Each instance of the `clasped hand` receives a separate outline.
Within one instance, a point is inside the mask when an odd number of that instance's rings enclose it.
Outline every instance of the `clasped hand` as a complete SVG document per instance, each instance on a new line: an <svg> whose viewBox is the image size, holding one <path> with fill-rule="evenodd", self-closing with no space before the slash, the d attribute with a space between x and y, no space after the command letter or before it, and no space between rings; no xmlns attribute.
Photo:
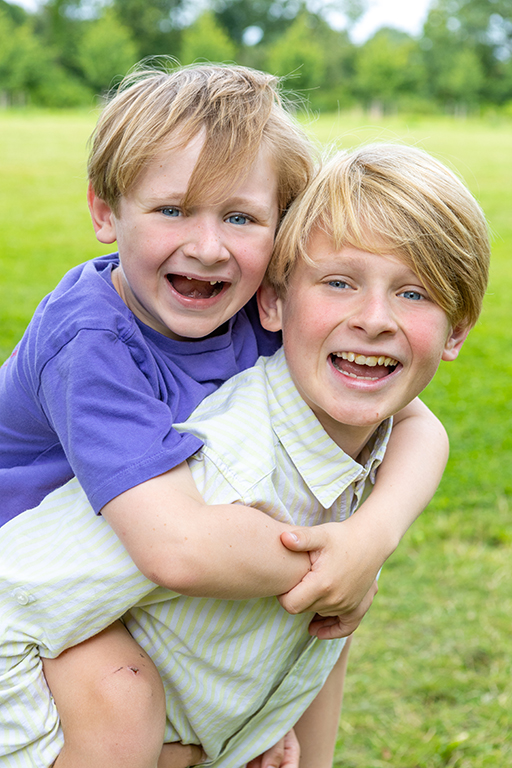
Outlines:
<svg viewBox="0 0 512 768"><path fill-rule="evenodd" d="M383 561L377 541L364 535L354 516L341 523L330 523L311 527L297 528L281 534L281 541L288 549L299 552L309 551L311 563L311 569L297 586L278 598L283 608L293 615L309 611L316 614L309 627L309 633L322 639L346 637L356 629L369 608L378 589L376 578Z"/></svg>

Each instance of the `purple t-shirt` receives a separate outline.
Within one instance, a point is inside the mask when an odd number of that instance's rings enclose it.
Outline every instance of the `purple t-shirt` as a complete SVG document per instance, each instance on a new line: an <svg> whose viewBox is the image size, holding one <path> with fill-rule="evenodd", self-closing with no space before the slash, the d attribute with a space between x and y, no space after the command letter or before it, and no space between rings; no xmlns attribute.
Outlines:
<svg viewBox="0 0 512 768"><path fill-rule="evenodd" d="M169 339L139 321L119 297L111 282L111 269L119 263L116 253L75 266L40 304L20 343L0 371L0 525L26 510L35 507L47 494L76 475L97 513L111 499L126 490L164 472L190 457L202 444L194 435L176 433L172 423L185 421L200 401L233 375L253 365L259 355L270 355L280 346L280 335L267 332L261 327L254 298L231 320L222 334L188 343Z"/></svg>

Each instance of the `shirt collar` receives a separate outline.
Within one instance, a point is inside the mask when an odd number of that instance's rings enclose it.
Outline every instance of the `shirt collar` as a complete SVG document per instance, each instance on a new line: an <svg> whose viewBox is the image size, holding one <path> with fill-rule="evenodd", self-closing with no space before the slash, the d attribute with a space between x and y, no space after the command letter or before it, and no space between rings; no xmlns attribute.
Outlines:
<svg viewBox="0 0 512 768"><path fill-rule="evenodd" d="M329 508L346 489L350 484L355 484L356 495L360 498L366 479L375 482L375 473L383 459L392 426L392 419L385 420L376 431L374 442L370 455L364 466L360 464L350 457L331 439L307 404L303 401L292 380L286 363L283 350L281 348L272 358L268 358L265 362L273 431L286 451L310 490L324 508Z"/></svg>

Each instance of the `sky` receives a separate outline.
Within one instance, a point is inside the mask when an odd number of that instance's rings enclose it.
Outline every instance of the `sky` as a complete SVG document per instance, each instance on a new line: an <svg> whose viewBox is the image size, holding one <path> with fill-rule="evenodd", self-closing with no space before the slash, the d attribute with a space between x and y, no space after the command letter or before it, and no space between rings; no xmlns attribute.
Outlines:
<svg viewBox="0 0 512 768"><path fill-rule="evenodd" d="M391 26L405 31L413 35L420 33L428 12L429 7L433 0L367 0L368 10L355 27L352 34L352 40L356 43L363 42L382 26ZM16 4L20 5L32 11L39 4L38 0L16 0ZM333 25L338 27L337 21L341 22L343 18L340 14L337 19L335 14L332 18Z"/></svg>
<svg viewBox="0 0 512 768"><path fill-rule="evenodd" d="M360 20L353 30L351 37L355 43L363 42L381 27L386 26L396 27L413 35L418 35L421 31L429 9L432 4L432 0L367 0L368 11Z"/></svg>

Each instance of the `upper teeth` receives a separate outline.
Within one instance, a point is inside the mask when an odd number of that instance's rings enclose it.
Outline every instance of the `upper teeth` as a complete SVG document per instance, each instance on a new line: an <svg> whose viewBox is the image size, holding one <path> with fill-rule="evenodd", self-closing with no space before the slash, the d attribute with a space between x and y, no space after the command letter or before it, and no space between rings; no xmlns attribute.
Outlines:
<svg viewBox="0 0 512 768"><path fill-rule="evenodd" d="M377 356L369 356L369 357L351 352L336 352L332 353L337 357L340 357L351 362L354 362L360 365L366 365L370 367L374 367L378 365L390 366L394 366L398 365L398 361L394 358L383 356L375 357Z"/></svg>
<svg viewBox="0 0 512 768"><path fill-rule="evenodd" d="M211 280L213 281L209 281L212 286L222 282L221 280ZM186 275L186 279L190 281L194 278L192 278Z"/></svg>

